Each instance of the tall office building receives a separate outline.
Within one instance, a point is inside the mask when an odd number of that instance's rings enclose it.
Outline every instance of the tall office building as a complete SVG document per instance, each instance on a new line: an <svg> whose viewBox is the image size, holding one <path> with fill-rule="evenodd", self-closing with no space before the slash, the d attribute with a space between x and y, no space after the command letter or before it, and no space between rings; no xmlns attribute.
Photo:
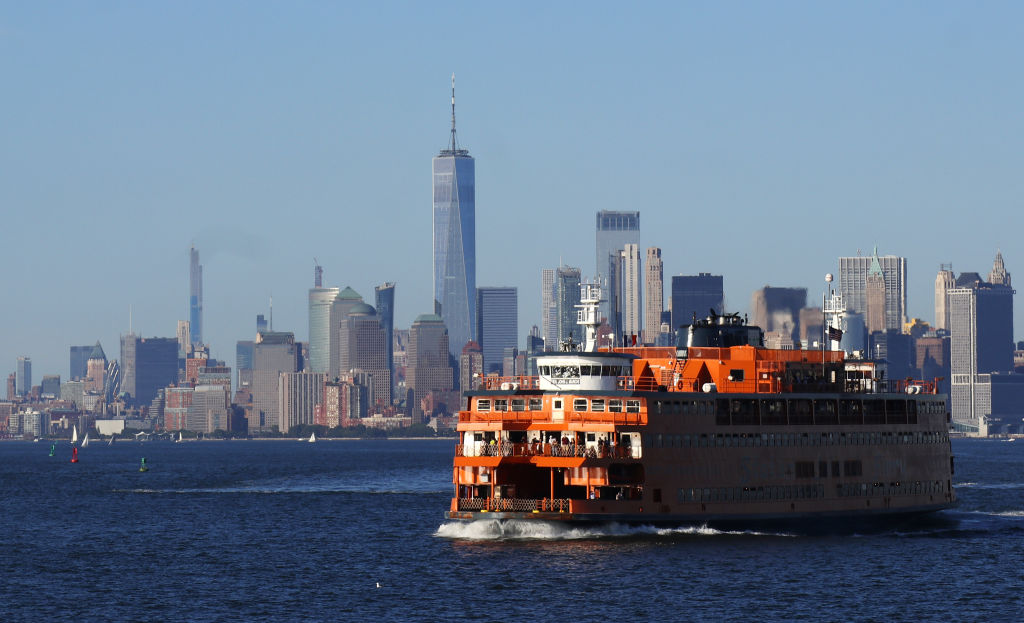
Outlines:
<svg viewBox="0 0 1024 623"><path fill-rule="evenodd" d="M186 420L186 428L192 431L204 433L211 433L217 430L230 430L230 424L229 420L230 408L229 391L222 385L197 385L193 390L190 404L187 409Z"/></svg>
<svg viewBox="0 0 1024 623"><path fill-rule="evenodd" d="M580 304L581 298L581 271L577 268L563 266L557 269L555 279L555 299L557 323L558 327L557 342L552 350L559 350L561 343L571 337L576 344L584 342L581 327L577 324L578 310L576 306ZM549 348L546 343L544 348Z"/></svg>
<svg viewBox="0 0 1024 623"><path fill-rule="evenodd" d="M615 299L621 294L621 283L617 284L613 282L616 270L614 267L618 265L621 257L620 251L624 249L626 244L639 245L639 212L609 211L598 211L596 215L596 251L595 276L599 279L606 302L601 304L601 314L610 321L613 329L617 331L621 328L614 324L612 316Z"/></svg>
<svg viewBox="0 0 1024 623"><path fill-rule="evenodd" d="M648 247L647 251L646 262L644 270L646 295L644 301L644 344L656 344L660 331L662 314L664 306L664 278L663 271L662 250L657 247Z"/></svg>
<svg viewBox="0 0 1024 623"><path fill-rule="evenodd" d="M186 320L178 320L177 325L176 334L179 347L179 359L187 359L190 354L192 349L190 321Z"/></svg>
<svg viewBox="0 0 1024 623"><path fill-rule="evenodd" d="M131 396L132 404L139 406L150 404L160 389L178 382L178 345L177 338L144 338L131 333L121 337L122 390Z"/></svg>
<svg viewBox="0 0 1024 623"><path fill-rule="evenodd" d="M394 349L393 345L394 333L395 286L391 281L375 287L375 303L377 316L385 333L386 367L390 375L392 386L389 393L393 394L395 374L394 361Z"/></svg>
<svg viewBox="0 0 1024 623"><path fill-rule="evenodd" d="M682 326L691 324L695 315L697 319L702 319L708 316L711 309L720 314L724 312L724 298L723 277L719 275L712 275L708 273L700 273L696 275L680 275L672 277L671 294L671 305L672 333Z"/></svg>
<svg viewBox="0 0 1024 623"><path fill-rule="evenodd" d="M513 287L482 287L477 289L477 334L476 341L482 350L484 373L501 372L504 349L518 346L518 320L517 289Z"/></svg>
<svg viewBox="0 0 1024 623"><path fill-rule="evenodd" d="M334 287L324 288L319 286L315 286L308 291L309 353L309 370L316 373L328 373L330 369L331 355L331 313L334 302L340 292L340 288Z"/></svg>
<svg viewBox="0 0 1024 623"><path fill-rule="evenodd" d="M555 350L557 341L558 329L555 280L556 269L542 269L541 300L541 318L542 338L548 350Z"/></svg>
<svg viewBox="0 0 1024 623"><path fill-rule="evenodd" d="M329 345L330 359L328 371L330 380L337 378L346 370L341 367L341 348L340 333L342 325L346 320L351 309L356 306L364 303L362 296L350 287L345 287L335 298L330 309L330 340Z"/></svg>
<svg viewBox="0 0 1024 623"><path fill-rule="evenodd" d="M624 246L622 253L622 285L621 294L622 332L630 336L634 336L642 343L643 321L642 288L643 280L642 261L637 244L629 243Z"/></svg>
<svg viewBox="0 0 1024 623"><path fill-rule="evenodd" d="M339 332L340 354L339 364L340 376L361 372L369 379L366 384L370 389L369 401L371 405L390 406L392 401L391 389L392 385L391 373L387 366L387 353L392 345L387 341L385 331L374 308L364 303L359 303L350 308L345 320L341 324Z"/></svg>
<svg viewBox="0 0 1024 623"><path fill-rule="evenodd" d="M251 392L253 396L253 408L252 419L249 423L250 430L271 430L276 429L286 432L280 427L279 394L279 378L282 373L294 373L298 371L299 356L293 332L269 332L258 333L254 346Z"/></svg>
<svg viewBox="0 0 1024 623"><path fill-rule="evenodd" d="M17 379L16 390L17 395L24 396L31 392L32 384L31 357L20 356L17 358L16 379Z"/></svg>
<svg viewBox="0 0 1024 623"><path fill-rule="evenodd" d="M955 287L955 280L951 264L942 264L936 278L935 285L935 328L938 330L949 330L950 326L950 319L948 303L948 291Z"/></svg>
<svg viewBox="0 0 1024 623"><path fill-rule="evenodd" d="M326 378L326 374L322 373L302 372L280 374L278 391L279 403L278 410L280 414L280 428L281 432L287 432L293 427L301 425L311 425L315 423L314 418L316 407L322 403Z"/></svg>
<svg viewBox="0 0 1024 623"><path fill-rule="evenodd" d="M104 352L98 340L87 360L86 391L103 392L106 371L108 363Z"/></svg>
<svg viewBox="0 0 1024 623"><path fill-rule="evenodd" d="M431 391L451 392L453 388L453 373L449 360L450 349L448 332L441 317L433 314L424 314L416 318L410 330L410 338L407 357L406 385L412 402L409 406L414 422L421 423L425 417L420 403Z"/></svg>
<svg viewBox="0 0 1024 623"><path fill-rule="evenodd" d="M884 281L885 303L885 329L901 330L906 321L907 297L907 263L906 258L895 256L878 256L876 248L871 257L859 256L839 258L839 290L849 310L867 316L867 292L868 276L871 272L873 264L877 262Z"/></svg>
<svg viewBox="0 0 1024 623"><path fill-rule="evenodd" d="M767 286L753 292L751 304L751 318L752 324L763 329L766 334L773 333L781 337L785 337L794 342L799 340L799 313L807 304L807 288L772 287Z"/></svg>
<svg viewBox="0 0 1024 623"><path fill-rule="evenodd" d="M481 384L481 378L484 374L483 352L480 346L476 341L471 341L464 346L460 356L459 377L460 380L459 387L462 392L470 391L478 389Z"/></svg>
<svg viewBox="0 0 1024 623"><path fill-rule="evenodd" d="M69 380L75 380L84 379L87 374L87 364L88 358L94 347L91 345L84 345L80 346L70 346Z"/></svg>
<svg viewBox="0 0 1024 623"><path fill-rule="evenodd" d="M432 159L433 193L433 285L435 314L440 315L448 330L451 354L457 357L463 347L475 334L475 299L476 283L475 260L475 162L466 149L459 149L456 138L454 82L453 74L452 84L450 144Z"/></svg>
<svg viewBox="0 0 1024 623"><path fill-rule="evenodd" d="M954 425L963 429L985 433L987 419L1000 413L1001 403L1021 405L1021 387L1015 383L1017 375L1008 374L1013 368L1013 290L1007 285L989 283L960 276L962 282L969 282L948 291L951 339L950 353L951 391L951 409ZM1009 393L1012 397L1010 401L1000 400ZM1017 412L1015 424L1019 425L1020 418Z"/></svg>
<svg viewBox="0 0 1024 623"><path fill-rule="evenodd" d="M60 397L60 388L61 384L59 375L44 375L41 384L41 394L51 396L58 398Z"/></svg>
<svg viewBox="0 0 1024 623"><path fill-rule="evenodd" d="M202 267L199 261L199 253L193 245L190 249L190 290L189 305L190 309L189 318L191 343L197 345L203 344L202 325L203 298L202 277Z"/></svg>
<svg viewBox="0 0 1024 623"><path fill-rule="evenodd" d="M877 256L872 256L870 267L865 280L865 297L867 330L869 334L886 331L886 299L885 280Z"/></svg>
<svg viewBox="0 0 1024 623"><path fill-rule="evenodd" d="M997 250L997 254L993 263L993 268L989 275L989 282L994 285L1000 285L1011 286L1011 277L1010 273L1006 271L1003 257L1001 251Z"/></svg>

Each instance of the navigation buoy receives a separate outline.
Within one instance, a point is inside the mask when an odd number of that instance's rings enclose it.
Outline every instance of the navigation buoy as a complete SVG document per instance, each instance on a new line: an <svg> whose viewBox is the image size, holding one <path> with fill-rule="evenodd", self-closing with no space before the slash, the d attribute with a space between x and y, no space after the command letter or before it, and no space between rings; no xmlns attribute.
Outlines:
<svg viewBox="0 0 1024 623"><path fill-rule="evenodd" d="M77 454L78 454L77 449L77 447L73 447L72 457L70 463L75 463L79 462Z"/></svg>
<svg viewBox="0 0 1024 623"><path fill-rule="evenodd" d="M145 472L149 469L146 464L146 460L144 456L141 459L141 464L139 470L141 472Z"/></svg>
<svg viewBox="0 0 1024 623"><path fill-rule="evenodd" d="M54 456L55 452L55 444L52 444L49 452L49 456Z"/></svg>

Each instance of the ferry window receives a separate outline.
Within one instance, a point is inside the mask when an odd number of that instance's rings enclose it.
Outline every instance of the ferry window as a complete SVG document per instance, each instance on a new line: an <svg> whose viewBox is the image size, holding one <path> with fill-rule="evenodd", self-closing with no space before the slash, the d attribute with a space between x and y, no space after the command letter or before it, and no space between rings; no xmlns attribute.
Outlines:
<svg viewBox="0 0 1024 623"><path fill-rule="evenodd" d="M740 382L744 381L744 369L731 369L729 373L729 379L734 382Z"/></svg>
<svg viewBox="0 0 1024 623"><path fill-rule="evenodd" d="M563 407L563 401L560 399L554 399L553 402L553 408L556 410L561 410Z"/></svg>
<svg viewBox="0 0 1024 623"><path fill-rule="evenodd" d="M612 376L610 366L606 365L602 366L601 367L601 375L604 376Z"/></svg>
<svg viewBox="0 0 1024 623"><path fill-rule="evenodd" d="M608 403L608 410L611 412L622 412L623 403L621 399L611 399Z"/></svg>
<svg viewBox="0 0 1024 623"><path fill-rule="evenodd" d="M491 408L491 401L488 399L477 399L477 410L481 412L489 412Z"/></svg>
<svg viewBox="0 0 1024 623"><path fill-rule="evenodd" d="M525 399L519 398L517 399L512 399L512 411L519 411L517 412L525 411Z"/></svg>
<svg viewBox="0 0 1024 623"><path fill-rule="evenodd" d="M494 403L494 407L495 411L508 411L508 403L507 399L495 399Z"/></svg>
<svg viewBox="0 0 1024 623"><path fill-rule="evenodd" d="M590 376L591 374L591 366L587 365L581 365L580 368L580 375L583 376Z"/></svg>
<svg viewBox="0 0 1024 623"><path fill-rule="evenodd" d="M626 412L632 412L636 413L640 411L640 400L626 400Z"/></svg>
<svg viewBox="0 0 1024 623"><path fill-rule="evenodd" d="M587 411L587 399L574 399L573 404L573 411Z"/></svg>
<svg viewBox="0 0 1024 623"><path fill-rule="evenodd" d="M821 479L828 476L828 462L824 461L819 461L818 466L818 475Z"/></svg>
<svg viewBox="0 0 1024 623"><path fill-rule="evenodd" d="M663 435L659 433L655 437L655 447L659 448L664 447L663 440Z"/></svg>
<svg viewBox="0 0 1024 623"><path fill-rule="evenodd" d="M542 410L543 406L543 402L541 398L529 398L529 411L538 411Z"/></svg>
<svg viewBox="0 0 1024 623"><path fill-rule="evenodd" d="M814 463L810 461L797 461L795 464L794 473L797 478L810 478L814 476Z"/></svg>
<svg viewBox="0 0 1024 623"><path fill-rule="evenodd" d="M840 472L839 471L839 461L831 461L831 473L833 478L838 477Z"/></svg>
<svg viewBox="0 0 1024 623"><path fill-rule="evenodd" d="M550 366L544 365L540 367L540 371L541 375L548 376L550 375Z"/></svg>
<svg viewBox="0 0 1024 623"><path fill-rule="evenodd" d="M605 399L593 399L591 402L591 411L596 412L605 412Z"/></svg>

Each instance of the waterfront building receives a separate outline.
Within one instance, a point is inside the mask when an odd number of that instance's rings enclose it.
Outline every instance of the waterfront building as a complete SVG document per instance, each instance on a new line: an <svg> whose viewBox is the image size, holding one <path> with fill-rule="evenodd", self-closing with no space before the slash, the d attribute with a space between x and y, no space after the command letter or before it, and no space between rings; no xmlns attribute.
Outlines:
<svg viewBox="0 0 1024 623"><path fill-rule="evenodd" d="M395 373L394 360L394 322L395 300L395 283L387 282L375 287L375 305L378 319L385 336L386 369L389 373L391 386L388 393L393 396L394 392Z"/></svg>
<svg viewBox="0 0 1024 623"><path fill-rule="evenodd" d="M869 275L876 263L881 273L884 284L884 299L885 329L901 330L906 320L907 296L907 258L889 255L878 256L877 247L871 257L859 256L839 258L839 289L850 310L867 316L868 311L867 290Z"/></svg>
<svg viewBox="0 0 1024 623"><path fill-rule="evenodd" d="M198 251L193 244L190 248L189 312L190 344L203 345L203 300L202 269Z"/></svg>
<svg viewBox="0 0 1024 623"><path fill-rule="evenodd" d="M121 337L122 390L130 395L133 404L137 406L147 405L152 401L159 389L177 383L178 379L178 346L176 338L162 338L158 337L144 338L131 333Z"/></svg>
<svg viewBox="0 0 1024 623"><path fill-rule="evenodd" d="M313 372L326 373L330 372L331 350L331 315L334 302L340 292L340 288L334 287L325 288L317 286L308 291L309 369Z"/></svg>
<svg viewBox="0 0 1024 623"><path fill-rule="evenodd" d="M475 162L467 150L459 147L456 139L454 80L452 76L452 108L450 142L432 161L433 197L433 278L434 310L442 319L449 332L451 355L457 356L463 345L475 336L475 293L476 289L475 252Z"/></svg>
<svg viewBox="0 0 1024 623"><path fill-rule="evenodd" d="M229 416L230 412L229 393L223 385L198 385L193 389L192 401L188 409L186 429L206 434L219 430L230 430Z"/></svg>
<svg viewBox="0 0 1024 623"><path fill-rule="evenodd" d="M988 435L992 424L999 426L1015 419L1013 424L1020 425L1020 406L1013 406L1013 399L1006 400L1005 396L1018 397L1017 380L1024 380L1024 375L1007 380L1013 368L1013 291L1010 286L981 281L974 272L961 275L956 287L948 291L951 343L950 341L951 407L954 426L962 430ZM996 408L1005 408L1002 413Z"/></svg>
<svg viewBox="0 0 1024 623"><path fill-rule="evenodd" d="M453 376L449 358L449 334L441 317L433 314L424 314L417 317L410 330L410 339L407 357L406 387L410 395L411 405L408 405L414 421L420 423L424 421L421 402L431 391L451 392L453 388Z"/></svg>
<svg viewBox="0 0 1024 623"><path fill-rule="evenodd" d="M183 386L171 386L161 389L153 400L157 403L162 393L162 400L164 429L168 431L190 430L188 419L189 409L192 403L194 388L188 385ZM157 414L151 413L152 417Z"/></svg>
<svg viewBox="0 0 1024 623"><path fill-rule="evenodd" d="M664 278L663 271L662 250L657 247L648 247L646 253L646 261L644 271L645 278L644 283L646 292L644 300L643 338L644 344L653 345L658 341L661 325L661 317L664 307Z"/></svg>
<svg viewBox="0 0 1024 623"><path fill-rule="evenodd" d="M19 396L25 396L31 391L32 385L32 372L31 357L20 356L17 358L16 379L16 394Z"/></svg>
<svg viewBox="0 0 1024 623"><path fill-rule="evenodd" d="M94 347L93 345L84 345L80 346L70 346L69 380L78 380L86 378L87 374L87 360Z"/></svg>
<svg viewBox="0 0 1024 623"><path fill-rule="evenodd" d="M640 216L638 211L597 211L596 216L596 231L595 248L596 252L595 273L599 281L606 299L601 305L600 314L607 319L614 330L618 332L619 326L611 321L615 299L620 295L621 285L613 282L616 271L613 267L619 264L622 251L627 244L640 245Z"/></svg>
<svg viewBox="0 0 1024 623"><path fill-rule="evenodd" d="M724 295L723 276L702 272L695 275L678 275L672 277L671 294L671 315L673 332L685 325L690 325L695 317L699 320L707 317L711 309L721 315L724 310Z"/></svg>
<svg viewBox="0 0 1024 623"><path fill-rule="evenodd" d="M252 418L248 424L250 430L280 430L279 409L279 378L282 373L293 373L298 371L299 357L293 332L267 332L258 333L254 346L254 358L250 390L253 395L253 405Z"/></svg>
<svg viewBox="0 0 1024 623"><path fill-rule="evenodd" d="M583 336L577 323L578 311L576 306L580 304L581 296L581 272L579 268L563 266L557 269L555 279L555 299L558 330L557 337L557 343L551 346L545 343L545 349L559 351L559 345L571 337L577 343L582 343Z"/></svg>
<svg viewBox="0 0 1024 623"><path fill-rule="evenodd" d="M643 338L643 321L642 288L643 280L642 261L637 244L629 243L624 246L622 253L622 280L621 299L622 331L629 336L635 336L642 344Z"/></svg>
<svg viewBox="0 0 1024 623"><path fill-rule="evenodd" d="M541 318L542 338L548 350L555 350L557 341L558 327L555 279L556 269L542 269L541 282Z"/></svg>
<svg viewBox="0 0 1024 623"><path fill-rule="evenodd" d="M483 373L501 372L503 354L506 348L518 346L518 320L517 287L480 287L476 291L477 327L476 341L483 353Z"/></svg>
<svg viewBox="0 0 1024 623"><path fill-rule="evenodd" d="M942 264L936 278L935 285L935 328L938 330L944 330L948 331L950 327L950 319L948 303L948 291L955 287L955 280L951 264Z"/></svg>
<svg viewBox="0 0 1024 623"><path fill-rule="evenodd" d="M306 372L280 373L278 393L279 397L280 430L286 433L294 427L301 425L310 425L315 423L315 413L317 408L322 402L324 394L324 386L327 378L325 373Z"/></svg>

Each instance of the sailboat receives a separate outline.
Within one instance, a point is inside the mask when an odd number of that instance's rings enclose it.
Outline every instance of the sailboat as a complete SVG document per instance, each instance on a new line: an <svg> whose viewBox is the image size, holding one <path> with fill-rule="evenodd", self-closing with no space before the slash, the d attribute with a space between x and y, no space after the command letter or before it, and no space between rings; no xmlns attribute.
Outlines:
<svg viewBox="0 0 1024 623"><path fill-rule="evenodd" d="M183 441L183 436L182 432L179 431L179 435L175 443L179 443Z"/></svg>
<svg viewBox="0 0 1024 623"><path fill-rule="evenodd" d="M310 443L314 443L318 440L316 440L315 432L313 432L310 437L308 441Z"/></svg>
<svg viewBox="0 0 1024 623"><path fill-rule="evenodd" d="M89 445L89 435L87 431L80 445L83 449Z"/></svg>
<svg viewBox="0 0 1024 623"><path fill-rule="evenodd" d="M78 441L77 425L73 425L73 431L71 439L71 444L76 444Z"/></svg>
<svg viewBox="0 0 1024 623"><path fill-rule="evenodd" d="M116 437L117 436L112 434L109 440L107 445L109 446L113 444Z"/></svg>

